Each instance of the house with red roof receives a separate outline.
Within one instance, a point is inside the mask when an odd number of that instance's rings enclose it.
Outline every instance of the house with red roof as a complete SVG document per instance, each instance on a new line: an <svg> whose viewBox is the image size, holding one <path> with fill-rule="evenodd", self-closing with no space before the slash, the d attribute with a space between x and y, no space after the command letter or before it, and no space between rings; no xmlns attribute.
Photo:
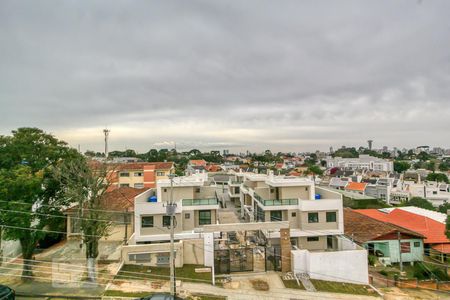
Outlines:
<svg viewBox="0 0 450 300"><path fill-rule="evenodd" d="M425 253L431 253L450 254L450 241L446 235L446 225L429 217L404 210L396 208L397 209L365 209L355 210L355 211L380 221L402 227L420 234L424 236Z"/></svg>
<svg viewBox="0 0 450 300"><path fill-rule="evenodd" d="M378 256L380 260L385 264L398 263L400 260L400 249L401 253L402 262L409 262L422 261L424 252L423 243L424 235L399 226L372 218L364 214L349 208L344 208L344 225L345 235L352 240L368 250L369 254Z"/></svg>
<svg viewBox="0 0 450 300"><path fill-rule="evenodd" d="M358 193L364 195L365 195L365 190L368 184L369 183L361 182L352 182L350 181L345 187L345 191Z"/></svg>

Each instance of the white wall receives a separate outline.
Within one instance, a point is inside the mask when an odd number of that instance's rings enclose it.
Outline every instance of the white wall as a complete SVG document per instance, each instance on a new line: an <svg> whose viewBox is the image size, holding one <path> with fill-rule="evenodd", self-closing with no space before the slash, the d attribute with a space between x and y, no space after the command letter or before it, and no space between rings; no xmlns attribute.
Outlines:
<svg viewBox="0 0 450 300"><path fill-rule="evenodd" d="M367 250L329 251L311 252L307 250L294 250L291 252L292 260L291 258L292 268L295 273L308 273L311 279L313 279L361 284L368 284L368 269Z"/></svg>

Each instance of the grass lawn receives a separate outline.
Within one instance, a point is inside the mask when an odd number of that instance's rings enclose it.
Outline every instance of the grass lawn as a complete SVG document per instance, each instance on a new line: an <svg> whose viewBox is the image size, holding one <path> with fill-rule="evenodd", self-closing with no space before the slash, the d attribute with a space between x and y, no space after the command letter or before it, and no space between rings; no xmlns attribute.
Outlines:
<svg viewBox="0 0 450 300"><path fill-rule="evenodd" d="M317 291L326 292L339 293L354 294L361 295L378 296L369 286L347 283L336 282L310 279Z"/></svg>
<svg viewBox="0 0 450 300"><path fill-rule="evenodd" d="M296 280L286 280L282 279L283 282L286 288L299 289L305 290L303 289L305 289L302 284L303 283L299 282L301 284L299 285L298 285Z"/></svg>
<svg viewBox="0 0 450 300"><path fill-rule="evenodd" d="M170 268L166 267L153 267L134 265L124 265L115 278L118 279L131 280L136 277L144 279L148 279L168 281L170 274ZM211 274L210 272L204 273L196 273L195 270L197 268L205 268L201 265L189 265L185 264L182 268L176 268L176 278L182 281L187 281L199 283L212 283ZM125 272L136 272L132 274Z"/></svg>
<svg viewBox="0 0 450 300"><path fill-rule="evenodd" d="M377 295L369 286L363 285L336 282L310 279L317 291L322 292L341 293L362 295L377 296ZM300 281L300 287L295 280L282 280L286 288L300 289L304 290L305 289Z"/></svg>

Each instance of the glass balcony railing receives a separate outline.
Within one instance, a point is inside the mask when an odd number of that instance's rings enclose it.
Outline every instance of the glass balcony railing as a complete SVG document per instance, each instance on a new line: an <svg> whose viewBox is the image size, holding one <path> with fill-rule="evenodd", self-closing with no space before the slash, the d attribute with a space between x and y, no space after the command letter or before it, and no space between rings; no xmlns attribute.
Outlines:
<svg viewBox="0 0 450 300"><path fill-rule="evenodd" d="M298 199L293 198L289 199L275 199L271 200L267 199L264 199L256 193L254 193L254 197L262 204L265 206L269 206L288 205L298 205Z"/></svg>
<svg viewBox="0 0 450 300"><path fill-rule="evenodd" d="M189 206L206 205L218 205L218 200L215 198L209 198L207 199L183 199L182 202L183 206Z"/></svg>

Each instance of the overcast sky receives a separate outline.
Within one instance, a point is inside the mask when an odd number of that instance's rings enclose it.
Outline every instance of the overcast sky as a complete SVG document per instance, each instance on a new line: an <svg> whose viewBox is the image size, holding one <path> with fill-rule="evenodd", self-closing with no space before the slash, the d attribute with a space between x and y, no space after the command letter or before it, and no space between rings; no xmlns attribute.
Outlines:
<svg viewBox="0 0 450 300"><path fill-rule="evenodd" d="M105 126L111 129L111 149L122 150L129 147L143 152L155 147L172 147L174 141L179 148L247 150L306 151L346 145L359 146L373 138L375 148L384 146L411 147L423 144L450 148L450 0L362 1L166 1L39 1L1 0L0 5L0 134L8 134L17 127L30 126L42 128L75 146L99 151L103 149L102 130Z"/></svg>

